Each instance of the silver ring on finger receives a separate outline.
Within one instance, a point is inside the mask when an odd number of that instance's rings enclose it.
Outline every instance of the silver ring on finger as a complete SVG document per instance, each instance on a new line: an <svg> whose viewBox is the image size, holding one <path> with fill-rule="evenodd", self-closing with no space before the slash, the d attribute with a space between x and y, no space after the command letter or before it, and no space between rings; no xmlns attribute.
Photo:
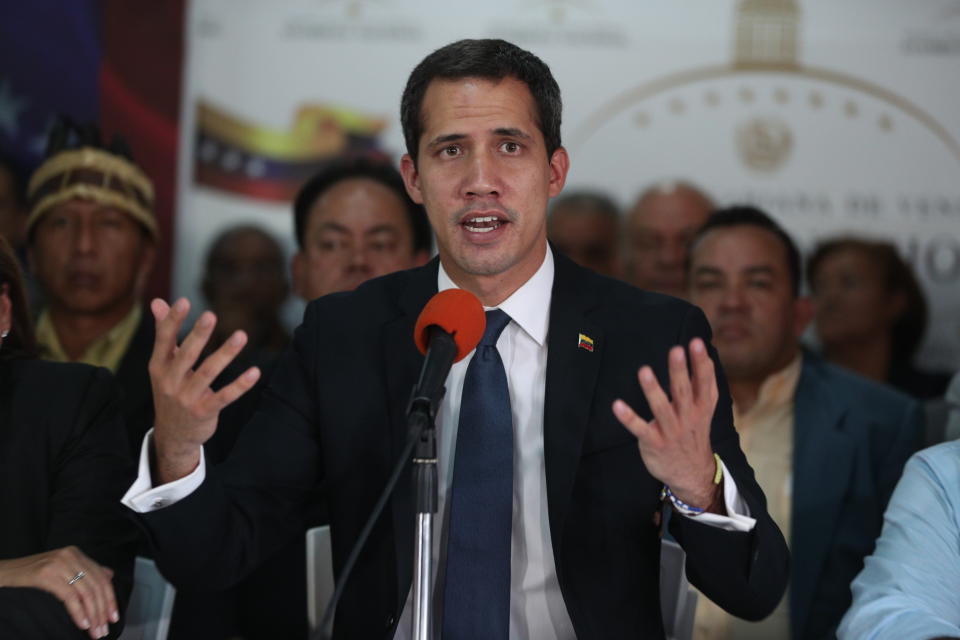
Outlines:
<svg viewBox="0 0 960 640"><path fill-rule="evenodd" d="M68 585L72 586L87 575L85 571L81 569L70 579L67 582Z"/></svg>

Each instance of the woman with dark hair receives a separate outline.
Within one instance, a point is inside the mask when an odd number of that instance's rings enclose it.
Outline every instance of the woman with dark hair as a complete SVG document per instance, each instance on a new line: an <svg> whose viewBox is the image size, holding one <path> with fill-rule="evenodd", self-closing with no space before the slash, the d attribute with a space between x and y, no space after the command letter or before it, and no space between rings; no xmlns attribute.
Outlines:
<svg viewBox="0 0 960 640"><path fill-rule="evenodd" d="M4 516L0 532L0 637L23 640L118 636L120 631L119 615L131 589L133 559L137 538L133 524L126 519L119 500L134 476L112 377L106 370L85 365L44 362L35 358L35 340L18 263L7 242L0 237L0 512Z"/></svg>
<svg viewBox="0 0 960 640"><path fill-rule="evenodd" d="M913 358L926 330L928 310L923 292L911 268L890 243L852 238L836 238L821 243L807 262L807 274L814 305L814 323L826 359L873 379L887 383L917 398L925 399L943 396L949 375L922 371L913 366Z"/></svg>

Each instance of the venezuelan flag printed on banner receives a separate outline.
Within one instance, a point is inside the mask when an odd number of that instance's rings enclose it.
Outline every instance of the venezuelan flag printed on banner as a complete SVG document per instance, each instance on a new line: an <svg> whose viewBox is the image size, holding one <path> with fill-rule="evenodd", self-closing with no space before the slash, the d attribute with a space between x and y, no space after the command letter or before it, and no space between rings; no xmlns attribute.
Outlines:
<svg viewBox="0 0 960 640"><path fill-rule="evenodd" d="M318 104L303 105L297 112L289 130L278 130L244 120L220 107L201 101L197 107L197 125L195 143L195 183L215 189L268 201L287 202L292 201L303 183L332 160L356 156L386 158L377 138L386 125L384 120L369 117L351 110Z"/></svg>

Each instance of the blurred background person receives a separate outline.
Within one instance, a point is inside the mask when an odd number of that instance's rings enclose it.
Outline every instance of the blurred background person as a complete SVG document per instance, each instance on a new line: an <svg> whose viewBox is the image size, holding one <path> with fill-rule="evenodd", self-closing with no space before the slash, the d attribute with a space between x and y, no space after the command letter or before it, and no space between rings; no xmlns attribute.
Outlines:
<svg viewBox="0 0 960 640"><path fill-rule="evenodd" d="M749 206L717 210L695 236L690 249L690 300L703 309L713 329L713 339L732 394L734 422L744 451L767 498L769 511L791 548L791 578L787 595L769 618L756 624L733 618L704 597L698 601L695 638L701 639L818 639L832 637L851 600L850 586L880 532L884 508L908 457L917 449L922 430L922 415L918 403L903 394L832 365L801 349L799 340L811 315L809 300L800 296L802 268L799 253L791 237L765 213Z"/></svg>
<svg viewBox="0 0 960 640"><path fill-rule="evenodd" d="M106 370L83 365L52 363L38 360L33 328L18 264L9 244L0 237L0 479L0 510L5 522L0 528L0 637L21 640L99 637L116 637L121 627L114 613L122 613L131 589L136 530L117 503L134 475L120 413L116 386Z"/></svg>
<svg viewBox="0 0 960 640"><path fill-rule="evenodd" d="M289 293L283 249L275 238L258 226L240 225L223 230L211 244L207 254L201 288L211 310L216 314L217 324L206 349L210 353L239 329L247 332L248 342L238 358L220 378L225 382L252 365L260 367L266 380L278 356L290 338L280 319L280 310ZM217 592L191 591L189 584L178 587L171 621L169 640L187 639L268 638L271 632L277 637L296 638L306 636L304 545L299 540L265 562L249 577L231 589ZM208 464L218 464L227 458L247 421L258 407L262 383L221 414L217 431L205 453Z"/></svg>
<svg viewBox="0 0 960 640"><path fill-rule="evenodd" d="M28 193L30 212L26 223L30 262L48 304L37 320L36 333L42 358L63 362L81 362L104 367L114 372L123 392L122 411L132 446L137 454L143 437L153 423L153 405L147 365L152 349L154 327L152 314L144 311L140 297L156 254L157 226L152 207L154 186L133 161L126 144L117 137L105 148L95 125L80 127L63 120L51 132L47 158L31 176Z"/></svg>
<svg viewBox="0 0 960 640"><path fill-rule="evenodd" d="M694 234L706 221L714 207L712 200L700 190L689 183L670 181L656 184L645 190L628 213L626 224L626 244L624 260L627 280L638 287L683 298L687 296L686 277L686 263L689 244Z"/></svg>
<svg viewBox="0 0 960 640"><path fill-rule="evenodd" d="M358 158L335 163L309 180L298 193L294 203L295 228L298 250L291 261L294 290L305 302L333 292L352 290L368 279L425 264L431 255L431 231L423 208L410 200L398 170L380 161Z"/></svg>
<svg viewBox="0 0 960 640"><path fill-rule="evenodd" d="M207 254L201 288L209 308L217 317L217 324L208 346L210 350L215 349L237 330L244 330L249 338L243 352L257 360L279 353L288 343L289 335L280 318L281 309L289 294L290 289L287 279L284 252L278 241L262 228L251 225L240 225L223 230L211 244Z"/></svg>
<svg viewBox="0 0 960 640"><path fill-rule="evenodd" d="M925 371L914 366L913 359L925 333L928 317L927 302L913 271L890 242L844 237L825 241L818 245L808 261L807 274L814 304L814 326L826 359L869 378L889 384L917 398L926 399L941 397L949 381L949 374Z"/></svg>
<svg viewBox="0 0 960 640"><path fill-rule="evenodd" d="M561 196L555 200L550 208L548 219L548 238L555 247L579 264L607 276L620 277L622 273L620 250L620 212L612 200L602 193L583 191Z"/></svg>

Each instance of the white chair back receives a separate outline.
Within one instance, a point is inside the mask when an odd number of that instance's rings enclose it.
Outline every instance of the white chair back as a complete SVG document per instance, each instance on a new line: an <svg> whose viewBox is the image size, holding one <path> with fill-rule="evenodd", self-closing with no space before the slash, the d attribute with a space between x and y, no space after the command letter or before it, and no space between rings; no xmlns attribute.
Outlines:
<svg viewBox="0 0 960 640"><path fill-rule="evenodd" d="M308 618L311 629L315 629L320 622L328 604L333 595L335 586L332 565L332 552L329 526L322 526L309 529L306 533L307 577L307 601Z"/></svg>
<svg viewBox="0 0 960 640"><path fill-rule="evenodd" d="M685 574L685 552L677 543L662 539L661 548L660 587L661 599L661 610L665 633L669 640L692 640L694 621L698 596L697 592L691 589Z"/></svg>
<svg viewBox="0 0 960 640"><path fill-rule="evenodd" d="M175 589L160 573L153 560L138 556L135 562L134 585L126 613L125 627L118 640L166 640L168 634L175 595Z"/></svg>

